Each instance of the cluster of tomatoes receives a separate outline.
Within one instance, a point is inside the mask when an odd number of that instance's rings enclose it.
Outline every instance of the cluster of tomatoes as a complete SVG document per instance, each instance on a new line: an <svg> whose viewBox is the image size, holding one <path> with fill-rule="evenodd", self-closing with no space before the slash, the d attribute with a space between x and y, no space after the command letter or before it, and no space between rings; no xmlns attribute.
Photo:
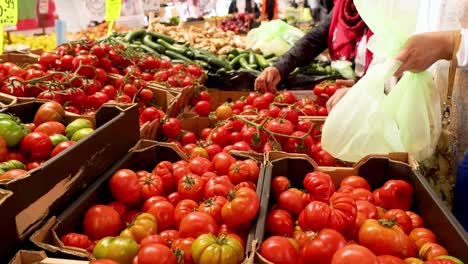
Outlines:
<svg viewBox="0 0 468 264"><path fill-rule="evenodd" d="M17 118L9 114L4 113L0 113L0 180L11 179L24 175L28 171L37 168L48 159L57 155L94 131L93 124L89 120L80 118L73 121L66 126L61 122L64 115L64 110L61 105L55 102L46 102L39 108L34 117L34 122L24 124Z"/></svg>
<svg viewBox="0 0 468 264"><path fill-rule="evenodd" d="M363 177L351 176L341 180L340 187L337 191L329 174L321 172L312 172L303 177L303 187L307 192L290 187L289 179L283 176L272 178L271 191L276 202L271 208L266 218L266 229L270 237L263 242L260 248L260 253L262 257L274 263L309 263L322 264L363 263L367 264L406 263L414 264L425 263L460 263L456 258L449 256L447 250L438 244L435 234L424 226L424 221L420 216L410 210L413 204L413 187L404 180L389 180L382 187L372 191L370 185Z"/></svg>
<svg viewBox="0 0 468 264"><path fill-rule="evenodd" d="M66 111L78 114L92 116L105 103L139 103L142 109L153 105L154 92L146 86L149 81L161 82L174 87L182 87L191 86L201 78L203 72L200 67L193 65L172 65L171 61L166 61L147 55L132 57L125 56L125 47L120 45L111 45L104 43L96 43L92 41L86 41L62 45L56 48L55 52L46 52L41 55L37 63L29 65L24 68L9 62L0 64L0 76L3 80L0 91L4 93L19 97L35 97L40 99L53 100L65 106ZM108 73L112 73L118 76L114 79L109 78Z"/></svg>
<svg viewBox="0 0 468 264"><path fill-rule="evenodd" d="M214 113L216 119L220 121L215 128L206 128L201 131L198 139L194 132L183 132L177 135L182 148L190 154L195 147L205 147L207 157L222 150L254 151L262 153L274 150L292 153L301 153L309 155L321 166L337 166L336 159L321 148L321 129L323 125L300 115L313 115L317 114L314 104L309 100L297 100L295 95L287 90L274 95L268 92L262 95L252 91L245 100L238 100L230 104L226 103L218 107ZM201 92L199 96L192 100L196 112L203 116L209 114L211 106L211 96L206 92Z"/></svg>
<svg viewBox="0 0 468 264"><path fill-rule="evenodd" d="M100 204L89 208L83 218L83 234L71 233L61 236L61 241L67 246L82 248L89 251L98 259L111 259L121 264L196 263L242 263L244 256L245 240L250 228L250 224L255 218L259 210L260 202L256 192L256 185L259 175L259 167L256 161L250 159L238 160L229 154L221 151L210 160L199 156L188 161L181 160L174 163L163 161L156 165L152 171L134 171L127 169L118 170L110 179L109 187L115 201L106 205Z"/></svg>

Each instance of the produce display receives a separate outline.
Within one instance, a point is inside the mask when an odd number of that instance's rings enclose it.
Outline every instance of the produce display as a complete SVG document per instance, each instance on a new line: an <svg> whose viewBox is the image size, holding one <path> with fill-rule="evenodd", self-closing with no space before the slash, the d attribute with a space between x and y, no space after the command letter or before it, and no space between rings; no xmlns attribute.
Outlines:
<svg viewBox="0 0 468 264"><path fill-rule="evenodd" d="M252 159L238 160L226 152L218 152L210 159L200 156L192 157L189 161L181 160L176 162L162 161L155 166L152 171L134 171L127 169L117 170L107 184L114 200L110 203L93 205L87 210L82 219L82 230L77 230L73 233L62 234L60 239L65 246L85 249L98 259L108 259L116 261L120 264L149 263L155 264L162 263L208 263L212 261L216 263L240 263L244 260L245 243L250 226L256 217L260 206L260 200L256 192L256 186L259 176L259 165Z"/></svg>
<svg viewBox="0 0 468 264"><path fill-rule="evenodd" d="M266 219L266 231L269 236L261 245L259 252L263 258L274 263L322 263L326 264L361 263L463 263L456 258L449 255L448 251L437 243L437 237L431 230L427 229L421 216L411 210L413 203L414 189L408 182L401 180L389 180L379 188L372 190L367 180L359 176L348 176L341 181L339 188L334 186L331 175L321 172L311 172L304 176L301 186L291 186L290 176L275 176L271 182L272 203Z"/></svg>
<svg viewBox="0 0 468 264"><path fill-rule="evenodd" d="M108 32L109 24L108 22L104 22L95 26L92 26L78 32L74 33L68 33L68 36L69 34L71 40L78 40L83 38L88 39L98 39L102 38L106 36ZM113 29L114 32L122 33L131 30L131 28L126 27L114 24Z"/></svg>
<svg viewBox="0 0 468 264"><path fill-rule="evenodd" d="M182 25L176 26L169 26L159 23L159 19L155 18L150 22L149 31L150 31L166 35L170 37L179 43L187 43L196 49L206 50L218 55L224 55L231 50L234 49L245 50L245 44L244 37L237 35L232 31L228 31L226 32L212 24L208 22L205 23L204 27L199 27L191 26L188 28Z"/></svg>
<svg viewBox="0 0 468 264"><path fill-rule="evenodd" d="M250 30L252 22L254 19L254 14L246 13L239 13L228 17L222 21L221 20L220 27L221 29L225 31L232 31L237 34L242 33L246 33Z"/></svg>
<svg viewBox="0 0 468 264"><path fill-rule="evenodd" d="M33 123L22 123L20 119L6 113L0 113L0 181L13 179L22 176L28 171L38 167L48 159L57 155L61 152L92 133L94 129L93 123L87 119L81 118L76 119L68 124L63 123L65 112L62 106L56 102L46 102L35 112Z"/></svg>
<svg viewBox="0 0 468 264"><path fill-rule="evenodd" d="M56 34L52 33L44 35L36 36L27 36L23 34L19 34L11 33L8 39L8 35L4 32L3 43L5 52L6 51L26 50L30 49L34 50L37 49L41 49L45 51L53 51L56 47Z"/></svg>

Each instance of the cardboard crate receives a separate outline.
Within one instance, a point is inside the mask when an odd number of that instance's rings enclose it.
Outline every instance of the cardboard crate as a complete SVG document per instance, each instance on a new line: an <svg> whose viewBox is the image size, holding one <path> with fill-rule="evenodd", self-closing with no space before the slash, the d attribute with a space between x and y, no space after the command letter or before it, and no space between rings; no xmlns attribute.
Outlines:
<svg viewBox="0 0 468 264"><path fill-rule="evenodd" d="M45 252L43 251L21 250L16 253L16 254L13 258L9 263L10 264L89 264L89 261L74 260L66 259L48 258Z"/></svg>
<svg viewBox="0 0 468 264"><path fill-rule="evenodd" d="M162 161L166 161L175 162L182 159L186 160L186 157L175 144L141 140L130 152L111 168L91 186L73 203L59 216L54 216L48 220L46 224L39 229L32 235L30 239L36 246L49 252L51 256L57 255L64 258L75 257L92 260L94 258L91 254L84 250L76 248L64 246L60 239L61 236L70 232L79 232L81 229L82 218L88 208L96 204L105 204L113 200L108 186L108 181L117 170L125 168L135 170L143 170L152 171L157 164ZM257 185L257 195L261 196L263 185L263 175L260 173ZM239 153L239 155L233 154L239 159L243 159L250 158L250 156ZM249 235L246 243L252 243L254 237ZM256 230L257 226L254 224L251 230Z"/></svg>
<svg viewBox="0 0 468 264"><path fill-rule="evenodd" d="M35 50L19 51L5 52L4 54L0 55L0 63L11 62L21 66L22 65L32 64L37 63L39 58L42 53L42 49L39 49Z"/></svg>
<svg viewBox="0 0 468 264"><path fill-rule="evenodd" d="M96 129L92 134L56 156L48 160L39 167L18 178L0 182L0 188L13 192L12 196L0 203L0 215L4 216L0 221L0 237L5 238L0 241L7 243L0 253L0 259L11 258L11 249L38 227L50 214L59 212L89 184L123 156L139 140L138 119L138 110L136 106L132 106L124 110L114 106L103 106L94 117L90 118L96 125ZM24 123L32 122L36 111L44 102L30 102L15 105L1 111L5 113L10 113L20 118ZM67 123L77 118L76 116L66 116L65 121Z"/></svg>
<svg viewBox="0 0 468 264"><path fill-rule="evenodd" d="M258 247L264 239L265 231L265 222L269 207L275 202L275 197L270 192L271 180L278 175L289 177L291 186L292 187L302 188L302 182L305 175L310 172L315 171L321 171L330 174L334 182L335 186L339 186L341 180L349 176L358 175L367 179L370 185L374 188L382 186L385 182L391 179L401 179L410 183L414 189L414 204L412 210L421 215L425 222L425 226L433 231L436 235L440 244L447 248L449 253L465 262L468 262L468 235L453 215L437 196L423 176L409 165L403 162L391 160L387 157L370 155L357 163L351 168L338 168L317 167L315 163L306 156L296 155L285 155L281 153L269 153L266 158L266 162L264 176L264 186L261 201L261 209L255 237ZM259 263L270 263L255 252L255 247L250 257L250 263L254 262Z"/></svg>

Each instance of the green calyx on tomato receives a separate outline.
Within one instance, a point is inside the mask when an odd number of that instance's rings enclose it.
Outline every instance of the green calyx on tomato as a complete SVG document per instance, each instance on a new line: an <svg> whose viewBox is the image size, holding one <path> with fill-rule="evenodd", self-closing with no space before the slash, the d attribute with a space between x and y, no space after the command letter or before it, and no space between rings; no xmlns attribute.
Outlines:
<svg viewBox="0 0 468 264"><path fill-rule="evenodd" d="M66 136L70 139L73 137L74 133L81 129L86 128L93 128L93 125L91 121L87 119L82 118L78 118L80 119L77 119L68 124L66 128Z"/></svg>
<svg viewBox="0 0 468 264"><path fill-rule="evenodd" d="M13 147L17 145L21 140L28 132L19 122L19 121L12 119L0 119L0 134L6 142L8 147Z"/></svg>
<svg viewBox="0 0 468 264"><path fill-rule="evenodd" d="M93 251L93 255L98 259L109 259L117 261L120 264L131 264L133 259L139 252L139 247L137 243L132 239L124 237L105 237L98 242L95 247Z"/></svg>

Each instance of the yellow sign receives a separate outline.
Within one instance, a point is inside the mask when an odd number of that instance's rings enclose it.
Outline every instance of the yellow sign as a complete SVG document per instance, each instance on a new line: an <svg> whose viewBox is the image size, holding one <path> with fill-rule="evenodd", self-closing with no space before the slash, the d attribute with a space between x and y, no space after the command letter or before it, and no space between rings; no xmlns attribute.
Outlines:
<svg viewBox="0 0 468 264"><path fill-rule="evenodd" d="M108 21L114 21L120 17L121 10L122 4L122 0L106 0L106 15L105 20Z"/></svg>
<svg viewBox="0 0 468 264"><path fill-rule="evenodd" d="M0 24L3 25L16 25L18 20L18 0L0 0Z"/></svg>
<svg viewBox="0 0 468 264"><path fill-rule="evenodd" d="M4 34L3 25L0 25L0 55L4 54L3 53L4 47L3 40L4 42Z"/></svg>

